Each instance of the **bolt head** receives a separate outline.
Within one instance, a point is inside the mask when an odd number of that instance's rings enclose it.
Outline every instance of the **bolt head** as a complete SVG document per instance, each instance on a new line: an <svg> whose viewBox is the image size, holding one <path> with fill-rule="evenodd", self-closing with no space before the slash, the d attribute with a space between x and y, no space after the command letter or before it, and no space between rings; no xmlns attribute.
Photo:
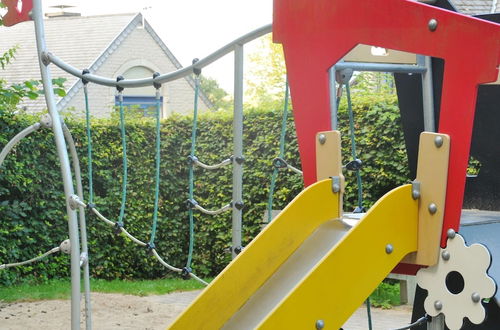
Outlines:
<svg viewBox="0 0 500 330"><path fill-rule="evenodd" d="M456 233L454 229L450 228L450 230L449 228L447 232L447 236L449 239L453 239L456 235Z"/></svg>
<svg viewBox="0 0 500 330"><path fill-rule="evenodd" d="M431 32L433 32L437 29L438 25L438 21L437 20L433 18L434 19L430 19L428 23L428 27Z"/></svg>
<svg viewBox="0 0 500 330"><path fill-rule="evenodd" d="M322 320L317 320L315 324L316 329L319 330L323 329L325 325L325 322Z"/></svg>
<svg viewBox="0 0 500 330"><path fill-rule="evenodd" d="M385 248L385 250L387 254L391 254L394 250L394 248L392 244L387 244Z"/></svg>
<svg viewBox="0 0 500 330"><path fill-rule="evenodd" d="M474 303L476 303L480 302L481 298L479 293L475 292L473 294L472 292L471 298Z"/></svg>
<svg viewBox="0 0 500 330"><path fill-rule="evenodd" d="M437 211L437 205L435 203L431 203L430 205L429 203L428 209L430 214L435 214Z"/></svg>
<svg viewBox="0 0 500 330"><path fill-rule="evenodd" d="M441 255L443 260L448 261L450 259L450 255L449 251L445 250L443 251L442 251Z"/></svg>
<svg viewBox="0 0 500 330"><path fill-rule="evenodd" d="M439 311L440 310L442 310L443 306L442 302L438 300L437 299L434 303L434 305L435 309Z"/></svg>
<svg viewBox="0 0 500 330"><path fill-rule="evenodd" d="M318 141L321 143L319 144L324 144L326 141L326 135L324 134L319 134L318 139Z"/></svg>
<svg viewBox="0 0 500 330"><path fill-rule="evenodd" d="M443 145L444 141L442 136L436 136L434 140L435 145L438 149L439 148Z"/></svg>
<svg viewBox="0 0 500 330"><path fill-rule="evenodd" d="M412 190L412 198L415 200L420 198L420 192L416 189L414 190Z"/></svg>

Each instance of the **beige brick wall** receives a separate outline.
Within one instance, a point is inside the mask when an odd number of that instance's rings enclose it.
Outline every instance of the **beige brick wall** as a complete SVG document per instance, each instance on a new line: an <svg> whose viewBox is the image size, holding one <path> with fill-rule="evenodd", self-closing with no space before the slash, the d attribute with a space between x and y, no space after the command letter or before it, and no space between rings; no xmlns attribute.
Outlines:
<svg viewBox="0 0 500 330"><path fill-rule="evenodd" d="M107 59L95 74L106 77L116 77L123 74L127 70L134 66L145 66L153 71L157 71L161 73L168 73L176 70L174 65L160 47L143 27L138 27L133 31ZM167 83L162 86L161 92L164 100L163 113L163 117L167 117L173 113L190 114L193 109L194 90L185 77L172 82ZM91 114L96 117L108 117L113 109L115 93L115 89L90 83L88 87L89 91L89 102L91 106ZM74 108L77 116L83 115L85 107L84 102L83 89L80 89L64 109ZM209 108L203 101L199 101L199 109L201 113ZM154 89L151 87L151 95L154 95ZM123 95L127 95L126 89Z"/></svg>

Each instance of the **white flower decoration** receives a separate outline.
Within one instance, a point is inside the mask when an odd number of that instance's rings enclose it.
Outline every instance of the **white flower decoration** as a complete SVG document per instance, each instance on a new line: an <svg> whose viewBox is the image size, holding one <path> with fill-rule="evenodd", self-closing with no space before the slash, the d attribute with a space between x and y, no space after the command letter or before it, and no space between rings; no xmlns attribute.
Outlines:
<svg viewBox="0 0 500 330"><path fill-rule="evenodd" d="M427 314L434 317L441 313L445 316L446 326L452 330L459 330L463 324L463 318L467 317L473 324L481 324L485 318L485 310L481 303L482 299L490 298L496 293L496 285L493 279L487 275L487 271L491 263L491 256L486 247L480 244L472 244L469 248L465 243L463 237L452 232L448 239L446 248L440 250L440 257L438 263L432 267L420 269L417 274L417 284L428 291L428 295L424 303L424 307Z"/></svg>

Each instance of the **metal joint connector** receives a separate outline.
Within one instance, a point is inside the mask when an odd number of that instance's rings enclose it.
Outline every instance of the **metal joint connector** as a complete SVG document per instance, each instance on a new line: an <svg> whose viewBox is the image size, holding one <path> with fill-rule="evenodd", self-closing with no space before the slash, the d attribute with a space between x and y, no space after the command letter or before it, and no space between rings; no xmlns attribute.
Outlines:
<svg viewBox="0 0 500 330"><path fill-rule="evenodd" d="M52 117L48 114L44 114L40 119L39 124L44 128L51 129L53 124Z"/></svg>
<svg viewBox="0 0 500 330"><path fill-rule="evenodd" d="M155 248L155 244L152 242L150 242L146 244L146 248L148 252L149 255L153 255L153 251Z"/></svg>
<svg viewBox="0 0 500 330"><path fill-rule="evenodd" d="M66 239L60 244L59 248L61 253L63 253L69 255L71 252L71 243L69 239Z"/></svg>
<svg viewBox="0 0 500 330"><path fill-rule="evenodd" d="M199 68L193 67L193 73L197 76L199 76L200 75L202 71L201 68ZM193 65L197 63L199 60L198 58L194 58L192 61L192 63Z"/></svg>
<svg viewBox="0 0 500 330"><path fill-rule="evenodd" d="M336 79L337 83L341 84L345 84L349 83L349 82L352 77L353 73L353 69L349 68L347 68L345 69L337 70L336 73Z"/></svg>
<svg viewBox="0 0 500 330"><path fill-rule="evenodd" d="M155 79L160 76L160 73L158 72L154 72L156 73L153 73L153 85L155 89L159 90L161 87L162 86L161 83L155 82L154 79Z"/></svg>
<svg viewBox="0 0 500 330"><path fill-rule="evenodd" d="M242 246L237 246L233 248L234 253L238 255L239 254L242 252L243 248Z"/></svg>
<svg viewBox="0 0 500 330"><path fill-rule="evenodd" d="M237 156L239 157L235 157L234 160L238 165L241 165L245 162L245 158L242 156Z"/></svg>
<svg viewBox="0 0 500 330"><path fill-rule="evenodd" d="M88 262L88 254L86 252L82 252L80 255L80 267L81 267L85 266Z"/></svg>
<svg viewBox="0 0 500 330"><path fill-rule="evenodd" d="M78 196L76 195L71 195L68 200L69 205L72 210L76 210L80 205L81 207L81 202Z"/></svg>
<svg viewBox="0 0 500 330"><path fill-rule="evenodd" d="M49 56L47 52L42 52L40 58L43 65L48 66L51 62Z"/></svg>
<svg viewBox="0 0 500 330"><path fill-rule="evenodd" d="M192 199L188 199L186 202L186 207L189 209L194 209L198 204L198 202L196 200Z"/></svg>
<svg viewBox="0 0 500 330"><path fill-rule="evenodd" d="M194 156L189 155L187 158L187 161L189 165L192 165L196 163L197 161L198 163L198 159L197 157L193 155Z"/></svg>
<svg viewBox="0 0 500 330"><path fill-rule="evenodd" d="M84 76L91 73L90 72L88 69L84 69L82 72L83 77ZM82 77L82 82L85 86L86 85L90 82L87 79L83 78Z"/></svg>
<svg viewBox="0 0 500 330"><path fill-rule="evenodd" d="M124 89L124 87L120 86L117 84L116 88L119 93L122 93ZM116 82L118 83L123 80L124 80L124 77L123 76L119 76L116 78Z"/></svg>
<svg viewBox="0 0 500 330"><path fill-rule="evenodd" d="M421 195L421 186L420 182L416 181L413 181L412 184L412 198L415 200L419 199Z"/></svg>
<svg viewBox="0 0 500 330"><path fill-rule="evenodd" d="M119 222L116 222L114 228L114 233L117 235L121 234L122 231L124 226L123 223Z"/></svg>
<svg viewBox="0 0 500 330"><path fill-rule="evenodd" d="M192 272L192 268L188 267L184 267L181 272L181 276L185 279L189 279L190 275Z"/></svg>
<svg viewBox="0 0 500 330"><path fill-rule="evenodd" d="M278 169L285 168L287 168L288 164L287 163L283 158L278 157L273 160L273 166Z"/></svg>
<svg viewBox="0 0 500 330"><path fill-rule="evenodd" d="M339 193L341 189L341 184L340 177L336 176L332 176L334 177L331 177L332 181L332 192L335 193Z"/></svg>
<svg viewBox="0 0 500 330"><path fill-rule="evenodd" d="M234 207L238 210L242 210L244 206L244 203L241 201L237 201L239 202L234 203Z"/></svg>
<svg viewBox="0 0 500 330"><path fill-rule="evenodd" d="M350 171L359 171L362 167L363 165L361 160L360 159L356 159L349 162L345 165L345 168Z"/></svg>

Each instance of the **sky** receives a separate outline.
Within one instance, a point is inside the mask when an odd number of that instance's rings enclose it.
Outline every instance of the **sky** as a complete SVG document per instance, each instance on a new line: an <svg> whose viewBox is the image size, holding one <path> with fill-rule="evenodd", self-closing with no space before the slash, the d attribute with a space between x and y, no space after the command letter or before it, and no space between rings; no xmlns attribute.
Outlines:
<svg viewBox="0 0 500 330"><path fill-rule="evenodd" d="M183 66L190 65L193 58L202 58L242 35L272 22L272 6L273 0L140 0L133 1L121 0L42 0L44 7L44 12L59 10L49 7L57 5L72 5L77 7L65 9L69 11L78 12L85 16L107 14L142 12L148 21ZM228 55L203 70L204 75L215 78L223 88L229 92L233 91L233 55ZM255 50L255 46L250 44L244 48L246 55Z"/></svg>

